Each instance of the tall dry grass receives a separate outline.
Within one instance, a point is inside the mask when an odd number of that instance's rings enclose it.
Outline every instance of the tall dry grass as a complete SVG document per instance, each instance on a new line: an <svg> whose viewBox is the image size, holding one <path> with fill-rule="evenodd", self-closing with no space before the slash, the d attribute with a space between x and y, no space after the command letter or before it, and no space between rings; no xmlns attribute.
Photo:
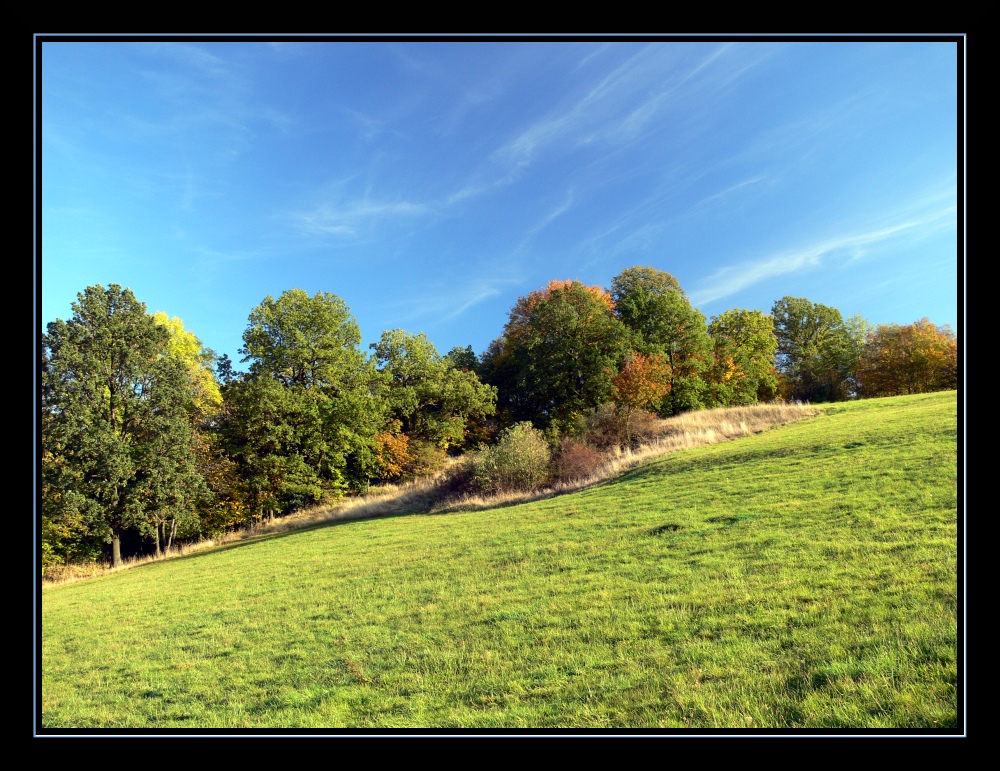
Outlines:
<svg viewBox="0 0 1000 771"><path fill-rule="evenodd" d="M450 495L448 491L449 469L405 484L379 486L360 496L347 498L334 505L319 507L292 514L270 523L264 523L248 529L175 546L164 557L145 556L127 559L116 569L105 563L51 566L43 580L43 586L68 583L130 568L160 560L206 551L222 545L338 521L363 519L398 514L478 510L542 499L575 491L615 477L651 458L682 450L711 444L761 432L780 425L818 414L820 409L800 403L775 403L689 412L657 422L657 439L635 449L616 449L609 452L593 474L567 482L559 482L535 492L510 492L493 495Z"/></svg>

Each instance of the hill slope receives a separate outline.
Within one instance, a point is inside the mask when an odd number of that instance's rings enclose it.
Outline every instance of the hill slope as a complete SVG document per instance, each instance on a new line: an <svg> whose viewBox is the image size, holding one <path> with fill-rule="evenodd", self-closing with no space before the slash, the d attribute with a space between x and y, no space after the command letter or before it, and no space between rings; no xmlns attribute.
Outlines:
<svg viewBox="0 0 1000 771"><path fill-rule="evenodd" d="M955 392L837 404L819 416L755 436L663 457L609 483L566 496L487 511L355 521L269 537L45 591L42 602L42 727L511 727L805 727L942 728L957 724L957 416Z"/></svg>

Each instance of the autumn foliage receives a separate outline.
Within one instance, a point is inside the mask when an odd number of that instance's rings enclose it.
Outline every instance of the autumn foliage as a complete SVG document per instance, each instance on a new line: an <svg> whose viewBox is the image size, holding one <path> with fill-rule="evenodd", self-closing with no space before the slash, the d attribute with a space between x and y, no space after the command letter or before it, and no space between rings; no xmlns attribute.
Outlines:
<svg viewBox="0 0 1000 771"><path fill-rule="evenodd" d="M516 300L502 331L482 355L460 345L442 357L425 334L389 329L363 352L360 328L342 298L295 288L252 309L240 352L250 371L237 373L226 355L218 360L178 318L146 313L146 306L119 285L89 287L74 305L74 319L50 323L42 346L42 565L107 556L120 563L122 535L129 550L167 551L178 542L246 527L367 489L372 480L394 484L447 471L453 489L491 495L592 478L607 458L661 440L664 418L710 407L730 407L780 399L815 402L921 393L958 387L958 344L952 329L924 320L873 327L859 315L845 320L837 309L788 295L775 303L771 313L739 308L721 312L708 323L671 274L653 267L630 267L613 278L609 289L558 278Z"/></svg>
<svg viewBox="0 0 1000 771"><path fill-rule="evenodd" d="M576 423L585 412L610 400L611 382L631 348L628 331L612 312L613 304L609 294L598 287L588 287L577 281L552 281L545 287L518 299L500 336L483 355L481 371L484 380L498 389L497 411L500 423L509 425L526 420L540 427L554 426L564 430Z"/></svg>
<svg viewBox="0 0 1000 771"><path fill-rule="evenodd" d="M857 366L856 376L859 384L859 395L865 397L905 395L957 388L957 342L954 334L948 326L939 327L924 318L909 325L880 325L868 335Z"/></svg>
<svg viewBox="0 0 1000 771"><path fill-rule="evenodd" d="M670 365L663 356L655 354L645 355L634 351L628 358L619 374L613 380L613 399L617 404L630 409L645 409L657 405L670 390Z"/></svg>
<svg viewBox="0 0 1000 771"><path fill-rule="evenodd" d="M574 482L587 479L596 476L606 459L604 453L585 442L570 437L560 442L559 451L553 459L553 475L559 482Z"/></svg>
<svg viewBox="0 0 1000 771"><path fill-rule="evenodd" d="M380 479L387 480L398 479L404 476L407 468L414 459L414 455L409 450L409 437L405 434L398 432L398 423L394 426L395 432L383 432L375 435L376 448L375 452L378 464L377 474Z"/></svg>
<svg viewBox="0 0 1000 771"><path fill-rule="evenodd" d="M526 335L539 303L551 300L554 293L565 293L573 289L581 289L587 293L593 301L591 311L611 313L613 306L611 295L599 286L587 286L578 281L570 280L553 279L544 287L518 299L509 314L509 320L504 331L506 338L511 341L516 340Z"/></svg>

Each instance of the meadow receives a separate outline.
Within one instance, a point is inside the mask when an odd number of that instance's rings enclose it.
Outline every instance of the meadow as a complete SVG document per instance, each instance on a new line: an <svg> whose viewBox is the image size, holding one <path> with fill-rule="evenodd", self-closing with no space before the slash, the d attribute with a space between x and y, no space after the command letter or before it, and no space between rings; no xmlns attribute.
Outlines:
<svg viewBox="0 0 1000 771"><path fill-rule="evenodd" d="M358 728L527 729L954 729L959 723L957 396L951 392L826 405L817 415L751 436L670 453L579 491L494 507L334 521L256 537L42 591L41 729L162 729Z"/></svg>

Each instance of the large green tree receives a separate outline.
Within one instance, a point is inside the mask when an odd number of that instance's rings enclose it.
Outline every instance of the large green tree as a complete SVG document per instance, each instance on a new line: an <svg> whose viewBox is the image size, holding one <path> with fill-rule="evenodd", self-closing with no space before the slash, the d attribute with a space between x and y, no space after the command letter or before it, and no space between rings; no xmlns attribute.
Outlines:
<svg viewBox="0 0 1000 771"><path fill-rule="evenodd" d="M585 411L611 400L614 379L632 348L630 332L613 313L611 298L599 287L588 287L577 281L552 281L547 287L519 299L512 310L502 336L493 342L484 354L480 367L484 380L498 388L498 405L502 426L528 420L542 429L551 426L563 429L575 426Z"/></svg>
<svg viewBox="0 0 1000 771"><path fill-rule="evenodd" d="M756 310L732 309L712 318L708 328L713 345L713 365L708 380L712 406L725 406L744 405L773 400L778 395L778 384L774 361L777 345L773 317Z"/></svg>
<svg viewBox="0 0 1000 771"><path fill-rule="evenodd" d="M863 339L858 339L865 327L862 319L853 319L851 324L845 323L839 310L801 298L787 296L773 303L772 312L777 340L776 366L781 378L781 391L784 398L814 402L837 401L853 397L855 390L853 375Z"/></svg>
<svg viewBox="0 0 1000 771"><path fill-rule="evenodd" d="M146 531L158 510L182 517L193 509L195 499L206 490L195 460L193 431L186 408L189 400L187 374L181 360L169 354L169 331L157 324L131 291L115 284L88 287L72 305L72 319L50 322L42 341L43 520L49 520L51 534L61 522L111 543L112 565L121 565L121 536L130 529Z"/></svg>
<svg viewBox="0 0 1000 771"><path fill-rule="evenodd" d="M360 328L345 302L338 296L325 292L318 292L312 296L300 289L289 289L276 300L269 295L250 312L248 325L243 335L244 344L240 352L250 364L250 373L255 376L268 376L287 386L325 390L330 397L351 386L357 373L363 370L368 361L359 347L361 340Z"/></svg>
<svg viewBox="0 0 1000 771"><path fill-rule="evenodd" d="M385 381L370 359L359 348L361 332L347 305L338 296L321 291L312 296L300 289L291 289L275 299L270 296L252 310L244 336L243 361L250 363L249 372L241 376L229 374L223 392L226 403L220 426L225 446L239 465L253 516L281 513L321 500L324 495L338 495L347 488L365 489L376 468L376 434L386 422Z"/></svg>
<svg viewBox="0 0 1000 771"><path fill-rule="evenodd" d="M224 405L216 425L220 445L237 469L242 507L248 524L321 501L325 486L337 489L343 486L343 457L335 457L330 465L330 444L325 440L320 400L302 390L286 386L269 377L239 377L224 386Z"/></svg>
<svg viewBox="0 0 1000 771"><path fill-rule="evenodd" d="M712 347L704 315L693 307L675 277L664 271L648 267L632 267L623 271L612 280L610 292L616 316L637 335L635 346L642 354L659 354L668 361L670 389L659 406L660 414L671 415L706 406L708 395L706 380L712 361Z"/></svg>
<svg viewBox="0 0 1000 771"><path fill-rule="evenodd" d="M464 443L467 423L470 419L483 419L495 412L496 389L481 382L471 368L456 367L455 358L442 357L424 334L411 334L399 329L385 331L378 342L372 344L378 368L387 379L388 387L387 397L392 418L399 421L402 430L410 439L429 442L444 450L459 447ZM475 356L468 350L453 354L459 361L475 365Z"/></svg>

